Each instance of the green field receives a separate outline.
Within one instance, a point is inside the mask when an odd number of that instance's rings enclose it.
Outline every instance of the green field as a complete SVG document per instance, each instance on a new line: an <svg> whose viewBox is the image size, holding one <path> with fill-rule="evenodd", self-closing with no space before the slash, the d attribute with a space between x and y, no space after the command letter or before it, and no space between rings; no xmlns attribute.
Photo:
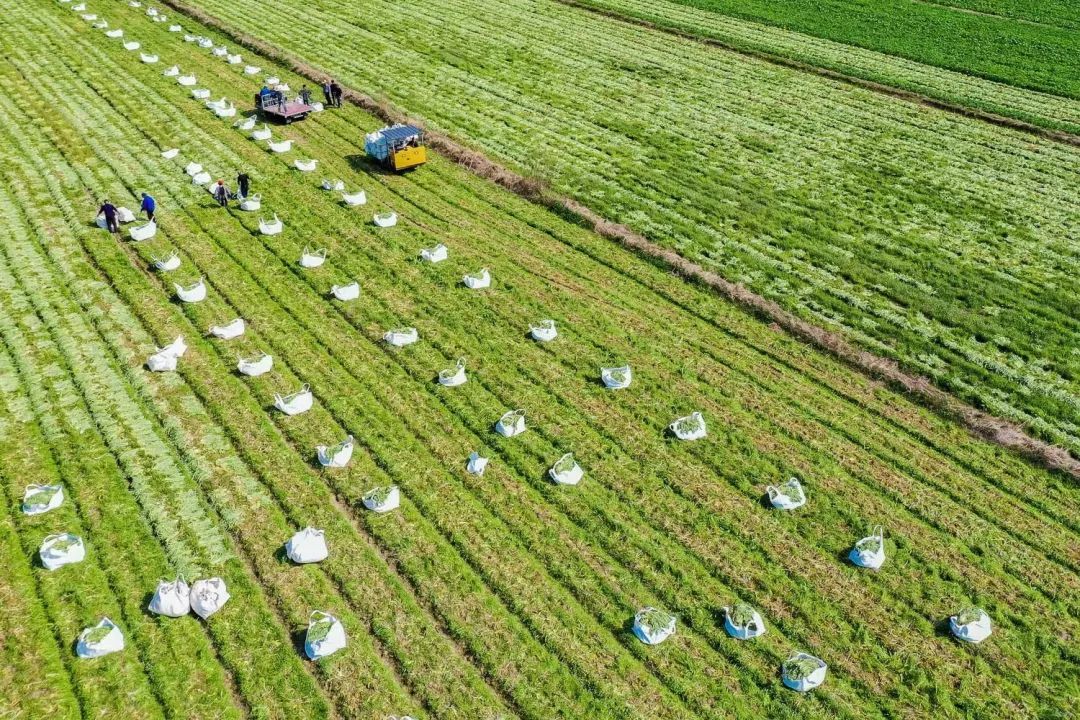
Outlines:
<svg viewBox="0 0 1080 720"><path fill-rule="evenodd" d="M200 0L198 6L378 96L384 96L435 126L576 198L587 205L819 324L840 331L867 349L894 359L990 412L1016 420L1054 442L1080 453L1080 272L1076 246L1080 209L1080 149L895 99L545 1L456 0L437 8L412 2L312 0L300 19L287 6L263 7L255 0Z"/></svg>
<svg viewBox="0 0 1080 720"><path fill-rule="evenodd" d="M7 610L0 619L0 717L259 718L672 718L1068 717L1080 711L1075 638L1080 631L1080 489L1071 478L1040 470L633 253L440 158L405 176L388 174L363 158L363 135L381 123L351 106L273 132L295 149L279 156L214 114L162 70L174 64L243 109L270 73L298 89L303 79L175 13L159 24L121 0L88 2L94 21L49 0L0 0L3 54L0 64L0 226L0 596ZM221 576L233 598L211 619L160 617L145 610L158 578ZM244 169L285 232L261 236L258 214L220 208L183 171L190 161L227 180ZM132 208L145 188L161 203L157 237L137 243L105 233L91 222L103 197ZM347 648L317 663L303 656L304 630L311 610L333 612L349 634ZM781 685L780 665L796 649L813 653L830 665L825 685L801 695ZM106 615L126 636L123 652L93 660L75 657L75 638ZM36 559L43 537L66 530L86 540L86 560L50 573ZM947 617L971 604L984 608L995 624L992 638L975 647L949 637ZM649 605L675 615L678 632L661 646L644 646L629 631L634 613ZM293 565L282 544L305 525L324 529L331 554L320 564ZM769 631L755 640L735 641L724 630L722 608L743 600L759 610ZM887 562L879 572L855 569L846 554L874 525L884 525ZM28 483L62 483L65 504L37 517L19 511ZM800 477L808 503L789 513L767 507L765 488ZM148 373L147 356L182 333L189 347L174 373ZM353 434L358 444L348 468L321 469L314 450ZM695 411L703 412L710 434L691 444L665 434L668 422ZM288 418L273 408L273 396L305 385L315 393L313 410ZM378 516L361 505L368 490L389 484L401 488L401 508ZM567 451L585 468L580 486L555 486L546 472ZM319 186L324 177L367 192L367 206L348 207ZM514 407L527 410L527 433L502 439L491 426ZM237 356L273 355L274 370L254 379L236 373ZM208 36L244 57L236 66L183 39L184 34ZM599 382L600 367L632 366L632 386L613 392ZM440 387L435 376L464 355L470 380L459 388ZM203 277L210 291L205 302L179 303L173 287ZM380 338L399 325L418 328L418 344L392 349ZM224 342L206 333L237 316L249 322L244 336ZM555 318L560 337L544 345L527 338L528 326ZM355 279L362 287L358 301L334 301L329 289ZM417 252L441 242L450 248L447 262L422 264ZM492 288L467 291L462 276L489 267ZM463 471L473 449L492 460L482 478ZM304 247L328 250L321 268L299 267ZM182 266L166 274L151 264L175 249ZM396 228L375 228L373 212L398 212ZM266 6L266 27L284 33L284 15ZM91 26L102 19L126 31L123 41ZM315 173L300 173L293 162L318 159Z"/></svg>
<svg viewBox="0 0 1080 720"><path fill-rule="evenodd" d="M1075 4L1050 1L946 0L942 3L912 0L674 0L693 8L782 27L793 31L1013 85L1080 99L1080 12ZM634 4L653 10L661 4L639 0ZM598 0L597 5L604 6L607 0Z"/></svg>

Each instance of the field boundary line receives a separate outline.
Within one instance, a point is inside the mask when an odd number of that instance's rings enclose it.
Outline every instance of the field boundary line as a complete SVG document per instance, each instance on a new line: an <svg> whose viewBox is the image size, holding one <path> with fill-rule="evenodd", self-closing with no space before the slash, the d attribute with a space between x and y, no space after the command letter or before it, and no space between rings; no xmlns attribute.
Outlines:
<svg viewBox="0 0 1080 720"><path fill-rule="evenodd" d="M835 357L851 367L915 397L934 410L960 423L973 435L1010 450L1051 470L1060 471L1080 480L1080 461L1064 448L1029 435L1020 425L981 410L935 386L929 378L904 371L898 362L858 348L837 333L808 322L770 300L654 242L622 224L612 222L579 201L551 191L542 180L526 177L439 132L424 128L428 144L439 153L477 175L566 217L674 272L679 277L709 287L746 310ZM228 36L232 41L281 65L317 84L331 75L260 39L237 30L215 16L178 0L161 0L164 5ZM388 102L349 88L343 88L344 98L388 123L412 123L424 127L424 123L411 118ZM1027 131L1042 135L1050 132L1021 122ZM1068 142L1080 146L1080 136L1065 134ZM885 92L902 94L907 92L880 85ZM999 117L1006 126L1019 122ZM575 7L575 0L555 0ZM866 82L851 77L852 82L861 85ZM957 106L956 111L966 113L967 109Z"/></svg>

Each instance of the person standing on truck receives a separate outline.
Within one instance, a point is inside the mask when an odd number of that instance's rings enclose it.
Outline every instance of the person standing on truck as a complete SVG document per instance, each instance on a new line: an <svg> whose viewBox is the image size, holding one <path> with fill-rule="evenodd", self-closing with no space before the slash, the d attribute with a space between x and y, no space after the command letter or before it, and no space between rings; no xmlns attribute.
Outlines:
<svg viewBox="0 0 1080 720"><path fill-rule="evenodd" d="M117 220L117 208L110 203L108 199L105 199L99 210L98 216L104 215L106 223L106 227L109 232L115 233L119 231Z"/></svg>
<svg viewBox="0 0 1080 720"><path fill-rule="evenodd" d="M238 184L238 197L242 199L246 198L248 196L250 179L247 173L242 172L238 174L236 179Z"/></svg>
<svg viewBox="0 0 1080 720"><path fill-rule="evenodd" d="M306 105L311 105L311 92L309 88L304 84L299 92L299 96L302 103Z"/></svg>
<svg viewBox="0 0 1080 720"><path fill-rule="evenodd" d="M140 208L141 211L145 212L149 221L154 221L156 208L156 201L149 193L143 192L141 196L142 198L142 202Z"/></svg>

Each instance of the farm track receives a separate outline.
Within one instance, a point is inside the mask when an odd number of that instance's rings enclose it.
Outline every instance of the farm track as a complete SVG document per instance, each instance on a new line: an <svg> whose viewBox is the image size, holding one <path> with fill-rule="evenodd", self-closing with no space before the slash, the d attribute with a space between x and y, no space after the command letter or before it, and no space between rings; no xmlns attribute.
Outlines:
<svg viewBox="0 0 1080 720"><path fill-rule="evenodd" d="M940 680L968 674L971 654L934 636L932 625L966 596L1009 604L990 608L997 622L1035 625L1055 618L1056 598L1075 596L1075 556L1055 519L1072 516L1058 500L1072 490L961 435L960 462L946 462L919 439L924 434L950 446L929 417L906 439L877 440L873 432L905 422L893 394L868 388L886 409L871 417L828 385L846 372L825 362L818 381L798 383L799 349L693 288L672 290L688 306L713 305L687 321L678 305L647 291L663 273L618 252L597 263L603 243L565 225L550 233L551 216L474 181L439 161L409 180L362 174L374 206L394 206L408 223L385 236L350 226L347 211L199 109L183 122L184 92L119 50L74 34L50 48L78 82L30 84L8 75L23 94L42 96L28 111L7 105L23 133L13 147L30 147L89 186L117 194L158 186L168 208L161 239L124 249L102 233L81 228L84 200L69 187L44 189L68 209L49 226L75 257L83 252L124 298L159 344L183 329L193 348L180 364L183 383L131 376L161 415L189 431L173 436L190 464L203 452L191 414L218 423L247 466L233 498L202 493L222 516L252 504L243 497L262 482L284 516L263 546L248 545L249 569L267 589L295 585L297 573L261 568L289 530L314 518L331 530L332 559L365 546L373 567L386 562L410 592L389 602L415 602L407 616L429 616L476 669L445 679L447 689L471 676L476 697L442 696L429 676L402 672L417 646L393 646L398 618L362 620L379 607L345 591L357 581L337 581L335 594L357 611L348 625L377 637L372 661L437 717L456 704L503 697L518 714L540 718L573 707L603 717L624 717L630 702L653 715L675 696L701 716L773 710L865 717L869 692L887 687L898 696L880 700L881 713L923 705L926 697L890 684L896 676ZM205 191L192 190L176 165L158 160L149 127L184 138L184 154L223 168L253 167L269 207L282 208L287 235L267 239L253 234L253 221L209 208ZM1016 663L1068 663L1068 652L1044 634L1029 647L980 648L982 675L949 702L972 712L1049 696L1060 676L1026 678ZM346 135L349 122L371 123L351 110L346 119L326 114L288 132L324 160L319 175L356 177L355 167L328 157L360 154ZM885 574L870 578L837 566L837 557L864 528L869 507L887 517L898 546ZM836 673L814 698L801 698L779 688L774 669L793 643L828 649ZM273 352L276 373L243 382L229 372L234 346L197 338L202 328L239 314L255 318L240 348ZM207 304L179 307L167 301L170 280L140 270L165 239L183 252L185 279L206 271L212 290ZM627 635L624 623L637 605L656 601L676 611L683 625L679 645L648 652ZM403 259L451 235L455 271L489 263L498 282L491 296L462 296L454 270L432 271ZM773 630L762 644L735 645L716 626L716 609L737 595L768 608ZM777 518L755 506L762 484L797 471L824 507L793 518ZM984 473L1013 478L1009 517L964 514L958 524L936 511L968 493L991 490ZM716 446L683 450L658 439L664 421L685 410L687 398L707 411ZM137 29L191 66L216 90L254 84L156 28ZM321 474L309 467L313 444L338 440L351 429L364 446L347 471ZM318 397L317 409L300 418L264 417L269 396L310 380ZM571 447L588 469L587 484L569 494L541 480L542 468ZM364 490L392 480L406 492L401 513L384 519L354 511ZM556 312L574 357L521 339L528 320ZM595 387L595 367L628 358L639 374L632 394L613 395ZM729 316L742 332L755 332L785 360L775 366L748 340L688 340L715 332L713 313ZM464 392L432 390L431 376L468 346L473 374ZM532 431L513 441L492 441L490 425L503 409L529 406ZM342 713L357 711L339 678L364 671L337 658L319 681ZM424 344L389 353L376 341L383 328L415 320ZM142 328L125 328L110 344L115 355L137 365L150 347ZM457 469L471 448L485 447L505 463L478 481ZM325 300L329 283L360 278L362 304L338 307ZM300 247L318 241L332 251L326 266L312 274L295 266ZM917 649L873 615L877 606L893 620L907 617L928 641ZM926 484L942 495L916 510L904 507ZM853 487L869 493L874 505L846 503L841 496ZM1008 550L1006 567L985 556L984 545ZM744 696L730 695L728 667L738 671ZM33 187L41 173L27 170L13 184ZM653 691L636 699L628 693L635 678ZM1048 486L1022 497L1029 476ZM131 97L106 91L121 78ZM551 690L579 689L535 698L544 681ZM275 525L259 504L256 525ZM977 547L956 539L970 533L984 538ZM925 596L907 595L917 574ZM318 210L290 219L286 207ZM1065 566L1031 567L1060 556ZM622 677L604 670L612 655ZM47 135L64 156L43 147ZM916 605L942 604L928 615ZM49 24L59 38L68 24ZM497 299L512 291L515 306ZM461 605L473 593L483 602Z"/></svg>
<svg viewBox="0 0 1080 720"><path fill-rule="evenodd" d="M520 16L482 12L483 3L460 2L440 9L438 21L423 9L397 8L416 27L452 25L470 61L448 61L445 48L410 42L410 53L385 28L351 16L330 2L317 3L305 15L311 33L276 34L288 11L261 10L259 30L237 15L244 1L221 8L212 0L199 4L235 23L408 108L470 143L544 177L606 215L710 265L810 319L841 330L873 351L898 359L993 412L1019 421L1056 442L1074 447L1079 417L1067 340L1078 330L1069 292L1047 292L1047 283L1072 282L1052 268L1076 253L1067 240L1076 208L1075 152L957 118L856 92L834 93L818 82L793 82L785 72L754 67L754 95L745 95L746 65L734 68L721 51L696 50L671 39L611 23L609 35L596 37L584 66L577 42L547 43L553 25L575 27L567 15L548 8ZM522 47L546 47L536 79L556 65L566 77L582 77L598 91L582 101L579 93L555 91L491 65L491 41L518 36ZM1025 204L1060 218L1062 232L1035 238L1030 229L1050 218L1026 222L1022 242L970 237L973 216L1009 229ZM608 67L629 40L662 75L687 81L658 88ZM701 81L687 65L725 79L723 101L701 110L689 90ZM361 59L349 59L302 39L317 36L333 27L356 58L379 54L381 76ZM706 164L669 158L688 151L681 135L669 136L671 127L715 147ZM862 171L852 165L854 148L878 137L858 155L881 157L876 168ZM823 180L813 188L791 184L808 166ZM730 165L733 150L761 161L752 169ZM795 150L810 140L828 143L828 156ZM790 116L774 95L783 92L784 100L814 111ZM773 217L792 216L792 222L782 228L760 214L758 205L767 206ZM1012 258L1021 246L1040 260L1035 265ZM461 97L454 105L433 100L429 87L440 87L437 97ZM1019 386L1036 389L1037 401L1014 394ZM998 304L1011 307L1003 325L994 319ZM992 287L1001 300L970 298ZM1058 198L1023 201L1029 190ZM1035 357L1060 358L1062 372ZM662 162L654 147L662 137L667 160ZM987 201L1006 185L1011 197ZM1038 174L1021 181L1027 164ZM696 117L711 120L693 132ZM522 121L523 112L544 122ZM863 118L847 132L849 118ZM913 248L898 255L898 242ZM1047 180L1064 170L1061 183ZM390 72L400 62L409 72ZM784 171L771 171L783 157ZM1061 153L1062 163L1046 162Z"/></svg>

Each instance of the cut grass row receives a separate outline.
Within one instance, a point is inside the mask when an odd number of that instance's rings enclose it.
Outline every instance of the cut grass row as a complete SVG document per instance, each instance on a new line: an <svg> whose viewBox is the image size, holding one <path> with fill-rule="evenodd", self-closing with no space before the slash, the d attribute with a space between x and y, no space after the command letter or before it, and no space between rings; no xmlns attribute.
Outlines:
<svg viewBox="0 0 1080 720"><path fill-rule="evenodd" d="M502 3L497 12L480 2L463 1L435 11L413 6L391 10L403 20L390 27L367 20L392 11L374 2L358 7L316 2L300 21L286 10L260 9L256 28L254 3L199 4L245 31L267 38L376 95L384 95L436 125L520 168L533 170L592 207L798 311L902 362L994 412L1020 420L1056 442L1075 446L1077 421L1076 360L1069 350L1076 332L1073 285L1075 254L1066 242L1076 206L1075 150L864 92L848 89L614 22L583 20L580 12L548 7L537 13ZM508 46L524 48L511 64L499 61ZM628 65L622 55L626 46L639 47L638 59ZM316 41L327 29L342 41L331 46ZM439 44L416 40L438 35Z"/></svg>

